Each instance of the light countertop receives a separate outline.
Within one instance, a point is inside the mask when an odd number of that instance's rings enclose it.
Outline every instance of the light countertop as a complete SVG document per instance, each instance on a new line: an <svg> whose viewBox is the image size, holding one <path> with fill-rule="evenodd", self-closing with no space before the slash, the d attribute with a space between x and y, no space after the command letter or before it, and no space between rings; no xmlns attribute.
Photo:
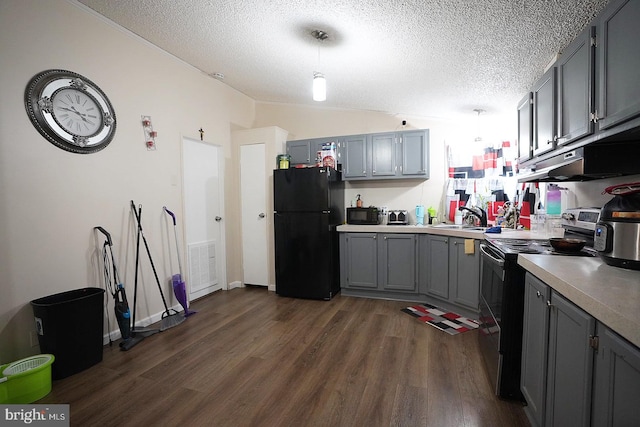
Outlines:
<svg viewBox="0 0 640 427"><path fill-rule="evenodd" d="M598 257L591 258L585 257L557 256L526 254L519 254L517 263L595 318L640 348L640 271L629 270L607 265Z"/></svg>
<svg viewBox="0 0 640 427"><path fill-rule="evenodd" d="M542 239L546 239L546 237L526 230L503 229L501 233L492 233L486 234L481 230L475 230L448 228L439 228L438 226L428 225L357 225L345 224L337 227L337 232L358 232L381 233L397 233L428 234L443 235L455 237L470 238L476 239L493 238Z"/></svg>

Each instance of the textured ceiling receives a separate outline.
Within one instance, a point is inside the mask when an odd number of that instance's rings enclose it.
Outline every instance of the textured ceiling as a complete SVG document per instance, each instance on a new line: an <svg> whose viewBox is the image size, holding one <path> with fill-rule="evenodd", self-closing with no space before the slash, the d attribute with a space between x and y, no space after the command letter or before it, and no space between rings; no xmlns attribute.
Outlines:
<svg viewBox="0 0 640 427"><path fill-rule="evenodd" d="M473 109L484 109L489 115L515 114L515 106L556 53L560 52L598 13L609 0L265 0L77 0L98 13L208 74L222 73L226 84L258 101L380 111L394 114L456 119L473 113ZM311 97L313 71L323 71L327 80L327 102L315 103ZM328 32L329 38L321 43L310 35L316 28Z"/></svg>

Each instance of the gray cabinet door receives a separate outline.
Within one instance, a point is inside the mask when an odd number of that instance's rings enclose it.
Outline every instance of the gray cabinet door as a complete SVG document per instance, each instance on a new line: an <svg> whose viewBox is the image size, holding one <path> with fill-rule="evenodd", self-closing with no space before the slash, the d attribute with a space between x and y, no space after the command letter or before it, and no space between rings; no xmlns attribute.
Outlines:
<svg viewBox="0 0 640 427"><path fill-rule="evenodd" d="M558 94L557 98L558 144L566 144L593 133L593 122L590 115L594 112L594 73L595 47L592 41L595 34L595 27L588 27L564 50L557 64Z"/></svg>
<svg viewBox="0 0 640 427"><path fill-rule="evenodd" d="M287 153L292 157L290 161L292 165L305 164L309 164L310 160L310 140L300 140L296 141L288 141L286 144Z"/></svg>
<svg viewBox="0 0 640 427"><path fill-rule="evenodd" d="M530 91L518 104L517 110L518 118L518 157L520 163L531 158L533 150L533 110L532 106L533 100L533 95Z"/></svg>
<svg viewBox="0 0 640 427"><path fill-rule="evenodd" d="M591 401L593 362L593 350L589 345L589 338L595 334L595 319L554 291L552 291L549 327L549 346L547 380L547 394L545 414L546 426L589 426L591 415Z"/></svg>
<svg viewBox="0 0 640 427"><path fill-rule="evenodd" d="M556 134L556 68L552 66L536 83L532 89L533 97L533 155L536 156L554 149Z"/></svg>
<svg viewBox="0 0 640 427"><path fill-rule="evenodd" d="M640 1L634 0L613 0L600 15L597 22L598 80L599 86L597 107L599 119L598 123L599 129L606 129L624 121L640 115L640 85L638 81L638 70L640 70L640 20Z"/></svg>
<svg viewBox="0 0 640 427"><path fill-rule="evenodd" d="M429 130L424 131L410 132L403 132L400 134L401 168L401 175L405 177L429 177Z"/></svg>
<svg viewBox="0 0 640 427"><path fill-rule="evenodd" d="M372 159L371 176L374 177L388 177L396 175L396 133L386 133L384 134L374 134L370 136L371 142Z"/></svg>
<svg viewBox="0 0 640 427"><path fill-rule="evenodd" d="M343 175L344 179L351 178L366 178L368 174L370 160L368 159L367 144L367 137L364 135L357 135L343 138L342 147Z"/></svg>
<svg viewBox="0 0 640 427"><path fill-rule="evenodd" d="M449 238L445 236L432 235L428 235L426 241L427 247L426 251L428 261L427 280L426 286L428 294L445 299L449 299L449 257L448 244Z"/></svg>
<svg viewBox="0 0 640 427"><path fill-rule="evenodd" d="M479 310L480 265L479 246L479 240L458 238L449 238L449 269L450 297L452 301L457 304L463 305L476 311ZM468 239L471 243L465 243ZM466 245L470 245L469 249Z"/></svg>
<svg viewBox="0 0 640 427"><path fill-rule="evenodd" d="M550 288L528 272L525 277L525 293L523 327L523 337L521 375L521 390L527 403L525 410L533 424L539 426L543 425L545 405L547 361L549 314L547 303L550 299Z"/></svg>
<svg viewBox="0 0 640 427"><path fill-rule="evenodd" d="M640 350L602 324L598 323L597 328L597 335L599 339L598 349L595 364L595 375L592 426L640 426L640 420L640 359Z"/></svg>
<svg viewBox="0 0 640 427"><path fill-rule="evenodd" d="M377 267L377 237L376 233L346 233L346 237L345 241L346 247L346 269L345 286L349 288L359 288L374 289L378 288Z"/></svg>
<svg viewBox="0 0 640 427"><path fill-rule="evenodd" d="M389 290L416 292L417 288L416 273L416 263L417 237L413 234L378 234L378 277L383 288Z"/></svg>

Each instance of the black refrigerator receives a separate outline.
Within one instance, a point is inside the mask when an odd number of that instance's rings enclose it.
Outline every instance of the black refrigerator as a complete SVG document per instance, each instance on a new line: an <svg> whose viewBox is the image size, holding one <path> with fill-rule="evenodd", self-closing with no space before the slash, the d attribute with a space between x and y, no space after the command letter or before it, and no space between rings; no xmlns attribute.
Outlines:
<svg viewBox="0 0 640 427"><path fill-rule="evenodd" d="M344 183L338 170L326 167L274 169L274 214L276 294L287 297L329 300L340 291L339 264L339 241L336 227L344 223Z"/></svg>

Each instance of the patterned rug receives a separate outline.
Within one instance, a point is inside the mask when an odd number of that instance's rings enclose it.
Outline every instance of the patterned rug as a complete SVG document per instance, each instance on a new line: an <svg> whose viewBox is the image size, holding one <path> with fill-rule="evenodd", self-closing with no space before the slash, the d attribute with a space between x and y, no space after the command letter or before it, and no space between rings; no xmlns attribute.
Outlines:
<svg viewBox="0 0 640 427"><path fill-rule="evenodd" d="M426 303L407 307L400 310L415 317L422 322L453 335L476 329L480 326L477 321L461 316L453 312L447 312L442 310L435 306Z"/></svg>

